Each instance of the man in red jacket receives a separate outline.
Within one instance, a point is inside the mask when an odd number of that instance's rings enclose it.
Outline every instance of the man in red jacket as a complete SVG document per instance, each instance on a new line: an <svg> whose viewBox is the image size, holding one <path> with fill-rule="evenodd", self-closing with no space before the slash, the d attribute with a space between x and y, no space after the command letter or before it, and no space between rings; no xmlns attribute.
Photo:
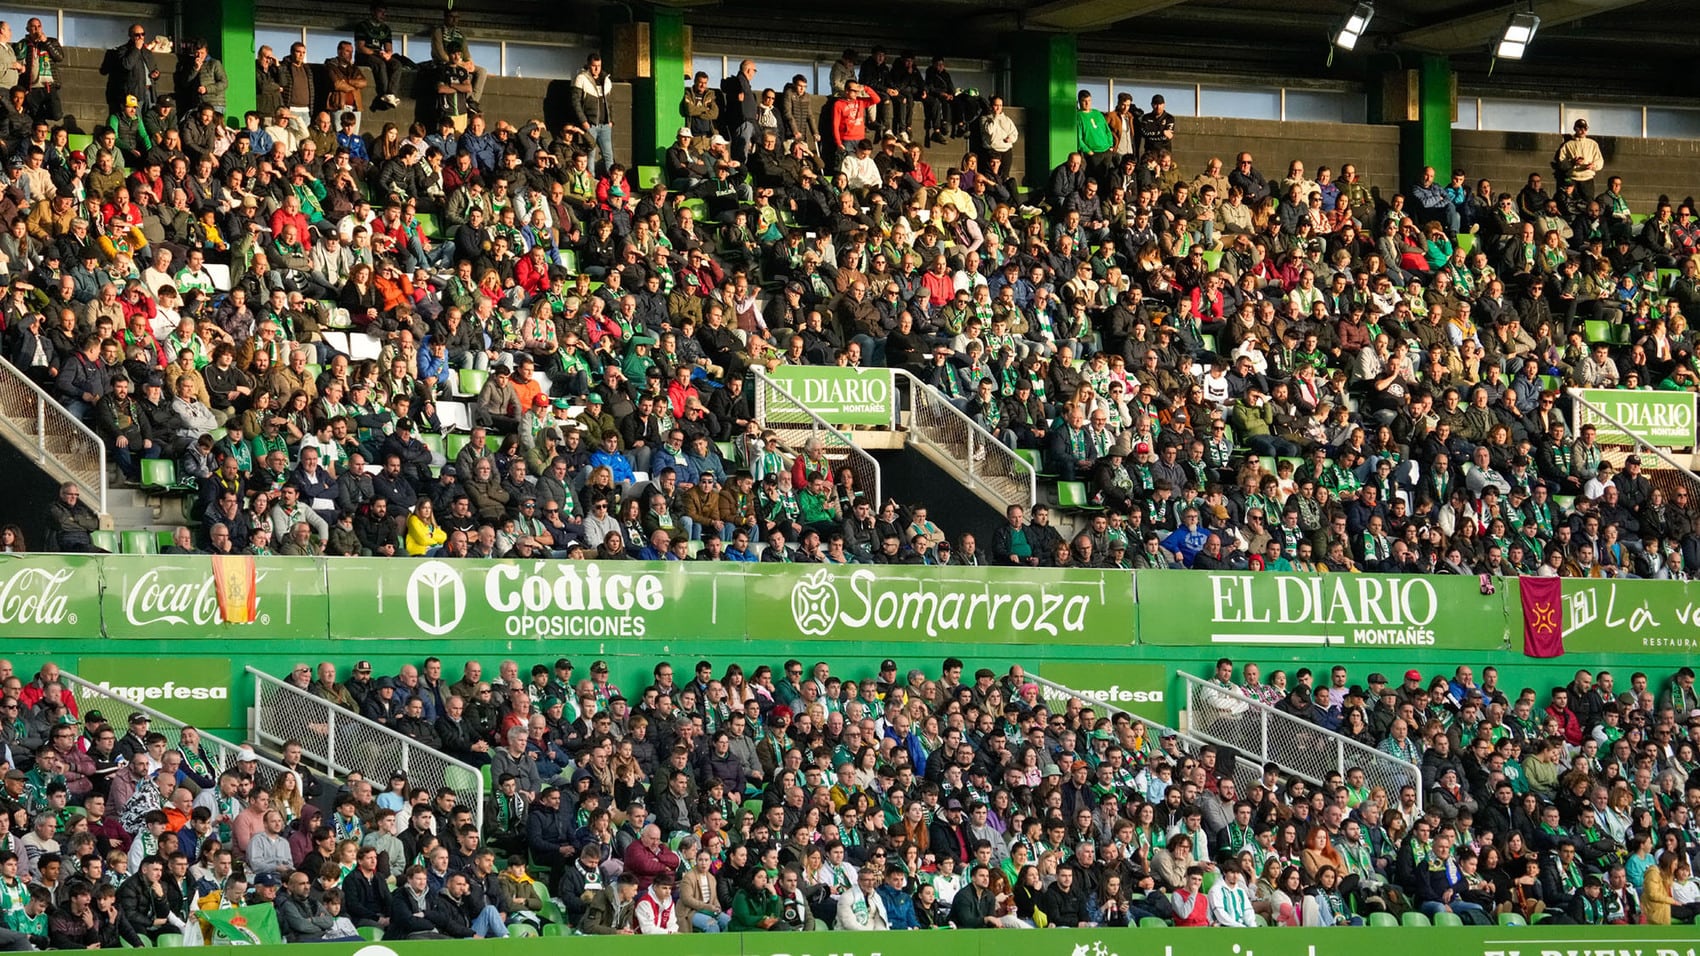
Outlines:
<svg viewBox="0 0 1700 956"><path fill-rule="evenodd" d="M653 881L660 875L675 873L680 865L680 858L662 842L662 834L659 826L651 824L643 828L639 841L630 845L624 855L624 872L635 876L639 882L639 893L645 892Z"/></svg>
<svg viewBox="0 0 1700 956"><path fill-rule="evenodd" d="M835 152L828 169L836 170L838 159L845 150L851 149L867 135L866 124L867 112L881 101L879 95L856 80L851 80L846 84L844 94L832 103L832 129L834 140Z"/></svg>

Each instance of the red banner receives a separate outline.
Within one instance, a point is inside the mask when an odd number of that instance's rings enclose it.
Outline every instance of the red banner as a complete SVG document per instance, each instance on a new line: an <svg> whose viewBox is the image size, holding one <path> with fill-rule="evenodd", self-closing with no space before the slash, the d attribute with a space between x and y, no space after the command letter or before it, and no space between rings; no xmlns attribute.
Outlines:
<svg viewBox="0 0 1700 956"><path fill-rule="evenodd" d="M1522 577L1519 582L1524 624L1524 654L1536 658L1552 658L1561 656L1564 652L1562 624L1562 602L1561 579L1556 577Z"/></svg>

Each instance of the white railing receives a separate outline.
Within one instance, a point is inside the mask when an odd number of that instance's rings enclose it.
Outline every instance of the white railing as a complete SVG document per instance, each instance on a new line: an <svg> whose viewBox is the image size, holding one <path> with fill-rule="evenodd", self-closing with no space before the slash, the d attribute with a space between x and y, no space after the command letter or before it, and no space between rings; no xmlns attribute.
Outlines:
<svg viewBox="0 0 1700 956"><path fill-rule="evenodd" d="M89 428L9 362L0 361L0 412L21 450L46 471L60 479L76 481L85 496L97 497L96 511L103 514L107 512L106 444Z"/></svg>
<svg viewBox="0 0 1700 956"><path fill-rule="evenodd" d="M300 744L307 755L340 777L357 771L378 787L396 771L406 774L411 785L436 790L445 786L455 791L462 805L472 809L479 828L483 828L484 790L482 771L249 665L245 671L254 677L255 699L252 720L255 738L278 747L291 740Z"/></svg>
<svg viewBox="0 0 1700 956"><path fill-rule="evenodd" d="M1416 788L1419 808L1425 798L1419 766L1303 719L1284 713L1235 689L1229 690L1196 676L1182 672L1192 733L1264 763L1275 763L1287 774L1319 785L1331 770L1344 774L1353 767L1364 769L1367 787L1383 786L1391 798L1396 798L1402 786L1409 784Z"/></svg>
<svg viewBox="0 0 1700 956"><path fill-rule="evenodd" d="M1026 679L1039 685L1047 704L1066 699L1076 699L1096 713L1106 715L1117 713L1126 714L1131 720L1143 723L1147 730L1147 739L1160 741L1163 736L1174 735L1181 743L1184 751L1195 755L1205 746L1213 742L1193 734L1184 732L1131 712L1092 695L1034 675L1029 671ZM1233 777L1241 795L1249 793L1251 787L1261 782L1262 766L1242 759L1233 763Z"/></svg>
<svg viewBox="0 0 1700 956"><path fill-rule="evenodd" d="M1031 508L1037 497L1037 475L1031 463L975 422L941 393L905 369L893 369L896 379L907 382L911 413L907 437L908 442L931 446L943 461L953 463L971 489L984 490L1003 503L1004 508L1018 504Z"/></svg>
<svg viewBox="0 0 1700 956"><path fill-rule="evenodd" d="M855 443L853 439L804 404L782 384L767 376L762 368L755 367L755 410L756 418L783 438L788 456L795 457L798 446L811 437L822 441L826 456L838 465L850 465L859 487L869 493L868 501L876 512L882 500L882 472L878 461Z"/></svg>
<svg viewBox="0 0 1700 956"><path fill-rule="evenodd" d="M125 728L127 715L131 712L142 712L150 717L150 731L164 734L171 749L180 747L182 728L192 725L114 691L107 685L93 683L68 672L60 671L60 680L77 702L80 715L92 709L99 709L121 736ZM237 754L247 745L232 743L213 735L203 728L194 726L200 736L201 747L212 763L215 774L235 767ZM259 748L254 748L260 764L274 773L289 772L282 764L257 752Z"/></svg>

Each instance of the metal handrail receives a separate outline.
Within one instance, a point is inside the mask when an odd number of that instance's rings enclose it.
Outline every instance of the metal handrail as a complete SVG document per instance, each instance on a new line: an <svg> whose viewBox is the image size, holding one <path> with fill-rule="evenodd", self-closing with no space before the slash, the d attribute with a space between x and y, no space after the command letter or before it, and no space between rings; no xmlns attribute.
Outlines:
<svg viewBox="0 0 1700 956"><path fill-rule="evenodd" d="M1236 689L1231 691L1191 674L1178 672L1188 688L1187 707L1191 720L1188 727L1198 736L1256 757L1260 763L1274 763L1289 774L1319 785L1328 769L1343 773L1353 766L1364 769L1368 786L1383 785L1392 799L1407 782L1416 788L1419 809L1424 799L1421 771L1416 763L1398 758L1356 740L1279 710ZM1313 755L1319 758L1317 768L1298 767L1280 751L1282 747L1295 748L1290 755Z"/></svg>
<svg viewBox="0 0 1700 956"><path fill-rule="evenodd" d="M1154 720L1134 713L1107 701L1099 700L1083 692L1035 675L1029 672L1025 678L1060 695L1080 701L1096 711L1125 714L1132 720L1145 724L1149 732L1148 737L1174 736L1185 744L1188 750L1195 753L1213 742L1194 734L1164 725ZM1250 787L1261 781L1262 767L1246 761L1237 761L1234 765L1234 779L1241 792L1248 793Z"/></svg>
<svg viewBox="0 0 1700 956"><path fill-rule="evenodd" d="M870 503L876 508L882 500L882 471L878 461L841 430L827 421L801 401L783 385L766 374L764 369L758 366L753 369L757 383L755 399L757 419L766 427L802 429L807 427L811 437L820 438L830 450L841 450L855 472L858 481L864 489L871 489ZM783 413L801 415L808 424L796 421L772 422L773 398L782 399L781 408Z"/></svg>
<svg viewBox="0 0 1700 956"><path fill-rule="evenodd" d="M997 494L1009 504L1021 504L1030 508L1037 500L1037 473L1030 462L978 424L935 389L907 370L899 368L892 370L895 377L908 381L912 413L907 440L933 445L947 460L956 461L966 474L970 485L982 487L997 493L996 486L988 482L988 478L1003 478L1025 486L1026 501L1008 500L1008 494ZM951 440L929 419L944 418L965 437L959 442ZM1002 474L991 473L1001 467Z"/></svg>
<svg viewBox="0 0 1700 956"><path fill-rule="evenodd" d="M427 747L378 723L249 665L244 668L255 680L255 701L252 717L254 737L280 746L289 740L300 744L305 751L339 777L355 771L371 781L383 782L396 770L408 775L412 784L434 789L445 786L453 789L472 810L481 830L484 817L484 784L481 770L446 754ZM322 711L323 720L314 721L313 715L281 714L276 703L279 693L297 704ZM301 726L292 728L281 722L294 718ZM268 688L273 703L268 707Z"/></svg>
<svg viewBox="0 0 1700 956"><path fill-rule="evenodd" d="M214 735L197 725L192 725L163 712L115 692L106 684L97 684L61 669L60 680L79 702L79 713L87 713L90 708L86 704L97 703L113 715L126 711L140 712L150 716L150 730L164 734L170 747L179 747L182 728L193 726L200 735L202 747L212 757L217 771L221 772L234 766L237 754L243 749L255 749L258 762L275 773L291 772L282 763L257 752L257 748L247 748L247 745L235 744Z"/></svg>
<svg viewBox="0 0 1700 956"><path fill-rule="evenodd" d="M60 473L74 477L83 491L97 493L99 514L106 514L108 497L106 445L90 428L9 362L0 361L0 411L7 417L28 421L33 419L33 432L20 431L27 438L33 438L33 455L37 464L45 466L49 464ZM57 451L51 446L53 439L62 442L64 447Z"/></svg>

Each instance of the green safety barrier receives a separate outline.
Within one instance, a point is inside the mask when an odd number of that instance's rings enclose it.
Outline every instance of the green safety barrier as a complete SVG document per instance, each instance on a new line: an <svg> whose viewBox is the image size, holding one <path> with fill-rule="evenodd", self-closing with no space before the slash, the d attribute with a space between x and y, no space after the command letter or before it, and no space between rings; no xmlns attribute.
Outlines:
<svg viewBox="0 0 1700 956"><path fill-rule="evenodd" d="M1068 570L965 567L329 558L253 558L251 623L227 623L208 556L35 554L0 557L0 630L17 640L106 638L127 641L265 640L275 642L381 639L434 642L483 640L611 642L636 654L685 640L722 644L820 642L850 645L883 644L906 654L945 644L1085 651L1116 648L1133 662L1132 647L1222 649L1318 647L1399 653L1521 650L1524 613L1517 579L1494 579L1490 588L1463 576ZM1700 583L1564 579L1557 615L1567 654L1625 654L1688 658L1700 647ZM1149 684L1142 676L1123 687Z"/></svg>
<svg viewBox="0 0 1700 956"><path fill-rule="evenodd" d="M1236 930L1208 928L1054 929L1028 931L1012 939L1007 932L954 930L864 933L737 933L581 938L576 942L615 956L1003 956L1011 946L1037 950L1038 956L1355 956L1370 951L1382 956L1427 956L1437 944L1456 956L1695 956L1699 946L1692 926L1541 926L1502 927L1376 928L1295 929L1271 928ZM453 956L544 956L561 951L562 940L546 936L500 940L430 940L316 944L314 952L323 956Z"/></svg>

